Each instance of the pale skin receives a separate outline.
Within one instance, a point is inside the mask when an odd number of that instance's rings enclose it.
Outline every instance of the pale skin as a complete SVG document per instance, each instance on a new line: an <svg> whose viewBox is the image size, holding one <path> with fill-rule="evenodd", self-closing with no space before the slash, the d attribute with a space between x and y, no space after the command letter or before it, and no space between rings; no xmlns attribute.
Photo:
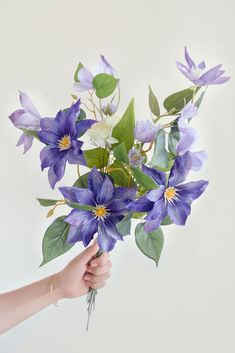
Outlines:
<svg viewBox="0 0 235 353"><path fill-rule="evenodd" d="M0 294L0 334L12 328L21 322L50 305L62 299L80 297L87 293L90 287L96 289L102 288L105 284L110 275L111 262L109 259L109 254L104 253L98 258L93 258L99 249L96 243L86 249L76 257L61 271L39 281L18 289L6 293Z"/></svg>

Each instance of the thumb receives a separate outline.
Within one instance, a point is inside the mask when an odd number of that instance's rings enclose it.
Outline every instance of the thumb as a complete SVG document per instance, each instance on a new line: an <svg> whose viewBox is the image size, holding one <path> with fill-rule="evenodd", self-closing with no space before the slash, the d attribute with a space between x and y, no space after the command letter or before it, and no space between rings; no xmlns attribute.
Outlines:
<svg viewBox="0 0 235 353"><path fill-rule="evenodd" d="M96 241L95 242L84 250L80 255L80 261L81 259L84 263L88 263L94 255L98 252L99 248L99 247Z"/></svg>

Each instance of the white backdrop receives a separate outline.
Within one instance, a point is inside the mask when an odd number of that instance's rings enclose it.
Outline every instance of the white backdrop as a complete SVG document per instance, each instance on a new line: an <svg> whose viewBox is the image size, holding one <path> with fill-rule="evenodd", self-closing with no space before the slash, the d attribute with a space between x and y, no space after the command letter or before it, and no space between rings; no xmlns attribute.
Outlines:
<svg viewBox="0 0 235 353"><path fill-rule="evenodd" d="M148 117L147 88L149 82L160 99L175 91L185 88L190 83L176 70L174 59L183 59L183 50L185 43L196 60L205 59L209 66L222 63L229 74L233 77L235 57L234 38L234 5L232 0L207 0L191 3L185 0L173 1L162 1L106 0L102 1L80 0L50 0L44 1L26 0L16 1L0 0L0 34L1 50L0 61L1 121L0 154L1 162L0 185L1 212L0 255L0 291L6 291L39 279L60 269L76 254L82 250L81 245L76 246L71 252L40 269L42 236L50 221L45 219L46 211L37 204L36 197L58 197L58 191L50 191L46 173L41 173L38 154L41 147L37 142L27 155L23 157L21 149L15 147L19 134L6 117L19 106L17 90L21 89L29 94L42 115L52 116L57 110L68 105L71 101L73 72L79 60L90 65L96 62L99 54L103 53L118 71L121 79L122 101L120 112L124 110L133 95L136 99L137 119ZM158 270L151 260L144 257L136 247L133 235L117 246L112 255L113 266L112 275L106 288L99 292L96 312L92 319L89 334L85 332L86 311L85 298L65 301L57 308L52 306L0 337L0 351L4 353L43 353L134 352L139 353L145 350L164 353L208 353L235 352L234 336L235 311L234 304L235 290L234 181L234 81L230 80L228 84L209 89L199 113L193 124L200 132L199 149L206 149L209 154L209 159L203 171L191 177L210 179L210 186L201 199L195 202L192 214L185 228L173 226L165 228L165 245ZM69 167L63 185L71 185L76 175L75 168Z"/></svg>

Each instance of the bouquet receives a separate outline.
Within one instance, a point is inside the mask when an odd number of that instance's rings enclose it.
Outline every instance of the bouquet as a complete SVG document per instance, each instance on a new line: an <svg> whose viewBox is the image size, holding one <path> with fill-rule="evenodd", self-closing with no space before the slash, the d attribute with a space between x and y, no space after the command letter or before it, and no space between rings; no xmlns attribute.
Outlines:
<svg viewBox="0 0 235 353"><path fill-rule="evenodd" d="M44 145L40 153L41 169L47 169L49 184L54 189L57 183L62 180L67 164L76 165L78 177L72 186L60 186L61 200L37 199L43 207L52 207L48 213L48 217L53 215L55 209L61 205L68 205L69 209L68 214L56 218L46 231L42 243L43 265L63 254L81 240L86 248L95 236L100 249L96 256L113 250L117 241L123 241L125 237L131 233L131 224L133 219L139 220L135 230L135 241L141 252L158 264L164 241L162 227L173 224L183 226L191 212L192 202L201 196L209 184L204 180L185 182L190 171L201 169L207 157L206 151L195 151L194 147L198 139L197 132L190 125L192 119L196 116L208 86L224 83L229 79L219 65L207 70L204 60L197 65L192 59L185 48L186 65L176 61L177 68L191 82L190 87L169 95L163 102L164 111L161 109L155 94L150 86L148 95L149 101L150 119L135 122L134 99L132 99L123 115L119 115L120 89L120 81L116 71L102 55L98 64L90 71L80 62L74 74L72 101L69 107L59 110L55 117L42 117L26 93L20 92L20 101L22 108L15 111L9 117L13 124L23 132L17 145L24 145L24 152L29 151L34 139ZM95 302L96 290L90 288L88 295L88 320ZM74 92L87 92L87 100L81 100ZM79 166L86 166L85 174L80 173ZM86 148L88 136L90 145Z"/></svg>

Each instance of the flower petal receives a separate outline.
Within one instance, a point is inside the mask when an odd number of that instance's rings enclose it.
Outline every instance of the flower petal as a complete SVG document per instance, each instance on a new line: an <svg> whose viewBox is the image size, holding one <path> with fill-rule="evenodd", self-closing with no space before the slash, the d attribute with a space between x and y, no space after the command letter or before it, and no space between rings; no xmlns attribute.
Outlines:
<svg viewBox="0 0 235 353"><path fill-rule="evenodd" d="M77 227L77 226L70 225L69 232L68 231L67 241L65 241L69 244L74 243L78 241L81 241L82 239L82 237L81 226Z"/></svg>
<svg viewBox="0 0 235 353"><path fill-rule="evenodd" d="M195 152L189 152L191 158L192 164L191 170L197 171L201 169L205 161L207 160L208 156L207 152L205 151L199 151Z"/></svg>
<svg viewBox="0 0 235 353"><path fill-rule="evenodd" d="M115 225L110 219L111 218L107 218L104 222L105 229L107 236L108 236L116 240L123 240L123 236L122 235L117 229Z"/></svg>
<svg viewBox="0 0 235 353"><path fill-rule="evenodd" d="M89 223L95 217L93 217L91 212L89 211L83 210L73 209L69 214L64 220L66 222L74 226L80 226L85 223L87 222Z"/></svg>
<svg viewBox="0 0 235 353"><path fill-rule="evenodd" d="M94 194L96 198L98 194L98 192L101 188L103 183L103 179L102 175L98 172L96 168L93 168L90 173L88 179L88 187Z"/></svg>
<svg viewBox="0 0 235 353"><path fill-rule="evenodd" d="M56 132L50 131L42 130L38 132L38 134L40 141L47 145L52 145L56 146L58 143L60 137L59 136Z"/></svg>
<svg viewBox="0 0 235 353"><path fill-rule="evenodd" d="M154 206L154 202L150 201L145 197L147 196L144 196L134 201L129 203L126 208L126 209L130 211L143 212L147 212L151 210Z"/></svg>
<svg viewBox="0 0 235 353"><path fill-rule="evenodd" d="M188 50L187 52L187 48L185 45L185 59L187 63L190 70L194 67L196 66L194 62L189 55Z"/></svg>
<svg viewBox="0 0 235 353"><path fill-rule="evenodd" d="M102 184L101 188L98 190L97 191L97 195L96 197L97 203L102 205L105 204L113 198L114 192L114 188L113 184L108 176L106 175Z"/></svg>
<svg viewBox="0 0 235 353"><path fill-rule="evenodd" d="M145 218L147 222L146 221L145 227L144 227L147 232L150 232L158 228L160 225L163 219L166 217L167 213L164 196L163 198L162 196L160 199L155 202L153 209L149 212Z"/></svg>
<svg viewBox="0 0 235 353"><path fill-rule="evenodd" d="M201 196L202 193L204 192L208 185L209 184L208 181L202 180L199 181L191 182L177 186L177 193L183 201L190 202L190 203L194 200Z"/></svg>
<svg viewBox="0 0 235 353"><path fill-rule="evenodd" d="M146 194L146 198L151 201L154 202L158 201L163 195L165 190L165 186L161 185L158 189L155 189L150 191Z"/></svg>
<svg viewBox="0 0 235 353"><path fill-rule="evenodd" d="M78 122L77 122L76 126L77 132L77 138L78 138L84 134L93 124L97 122L97 121L90 119L85 119L83 120L82 120Z"/></svg>
<svg viewBox="0 0 235 353"><path fill-rule="evenodd" d="M85 247L89 245L90 241L92 240L94 235L98 230L98 223L96 219L94 219L90 221L85 223L81 226L82 240Z"/></svg>
<svg viewBox="0 0 235 353"><path fill-rule="evenodd" d="M184 201L180 200L174 200L174 202L170 203L167 204L167 211L170 218L175 224L180 225L185 225L187 218L191 211L191 208L189 204Z"/></svg>
<svg viewBox="0 0 235 353"><path fill-rule="evenodd" d="M81 204L90 205L94 206L95 204L94 195L92 191L88 189L83 188L71 187L60 187L59 189L62 194L63 194L64 198L72 202L81 203Z"/></svg>
<svg viewBox="0 0 235 353"><path fill-rule="evenodd" d="M23 143L24 147L24 153L25 153L31 148L33 141L34 137L27 134L28 133L23 133L20 137L17 143L17 146L22 145Z"/></svg>
<svg viewBox="0 0 235 353"><path fill-rule="evenodd" d="M143 172L147 175L151 177L152 177L153 180L157 182L158 185L165 185L166 180L166 176L164 172L161 171L154 168L150 168L144 165L142 167Z"/></svg>
<svg viewBox="0 0 235 353"><path fill-rule="evenodd" d="M187 152L180 156L176 157L174 164L170 172L168 184L170 186L175 186L183 182L186 178L190 170L192 165L192 161L188 152Z"/></svg>
<svg viewBox="0 0 235 353"><path fill-rule="evenodd" d="M20 95L20 101L22 106L25 111L36 117L40 118L40 115L38 111L34 105L31 100L28 96L28 95L23 92L19 91Z"/></svg>
<svg viewBox="0 0 235 353"><path fill-rule="evenodd" d="M41 167L42 171L43 170L48 167L54 164L55 161L59 154L59 150L55 147L51 146L47 146L43 148L40 153Z"/></svg>
<svg viewBox="0 0 235 353"><path fill-rule="evenodd" d="M51 188L54 189L56 182L57 184L58 179L54 171L53 166L54 165L51 165L48 171L48 178Z"/></svg>
<svg viewBox="0 0 235 353"><path fill-rule="evenodd" d="M65 171L66 161L67 161L66 156L66 154L60 152L53 165L53 169L57 177L58 182L60 180L61 180L64 175Z"/></svg>
<svg viewBox="0 0 235 353"><path fill-rule="evenodd" d="M114 247L116 243L116 240L111 237L107 235L105 227L102 221L100 222L99 223L98 230L98 234L97 241L100 249L106 252L107 252L111 251Z"/></svg>

